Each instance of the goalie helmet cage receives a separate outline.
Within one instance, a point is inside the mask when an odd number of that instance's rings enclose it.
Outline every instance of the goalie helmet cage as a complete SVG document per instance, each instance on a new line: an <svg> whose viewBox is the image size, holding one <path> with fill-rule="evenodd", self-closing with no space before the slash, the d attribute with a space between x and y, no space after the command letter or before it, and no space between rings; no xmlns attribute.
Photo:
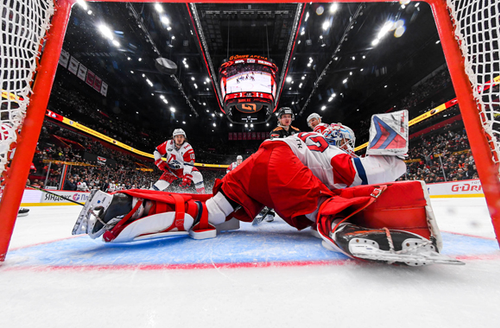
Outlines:
<svg viewBox="0 0 500 328"><path fill-rule="evenodd" d="M72 6L77 0L3 0L1 5L2 35L0 55L0 71L2 78L2 97L0 143L0 173L3 179L0 189L0 260L4 262L31 164L43 122ZM500 116L499 91L493 87L500 82L499 56L500 6L497 0L425 0L431 7L462 116L498 241L500 234L500 196L498 126L495 116ZM232 2L246 3L311 2L292 0L263 0L247 1L236 0ZM156 2L194 2L223 3L227 0L169 1ZM16 149L12 161L8 162L14 148ZM377 0L367 0L366 2L388 2ZM149 1L132 0L131 2L145 2ZM364 2L350 0L340 2Z"/></svg>

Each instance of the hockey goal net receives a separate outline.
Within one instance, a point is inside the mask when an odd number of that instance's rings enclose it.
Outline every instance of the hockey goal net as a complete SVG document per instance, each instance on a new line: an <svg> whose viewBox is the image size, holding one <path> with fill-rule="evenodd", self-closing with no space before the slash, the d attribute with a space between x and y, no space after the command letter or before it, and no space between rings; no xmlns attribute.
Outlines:
<svg viewBox="0 0 500 328"><path fill-rule="evenodd" d="M38 138L56 70L71 7L75 0L58 0L55 5L52 0L2 0L1 8L2 34L0 56L0 68L2 88L0 150L0 171L2 182L0 189L0 261L4 260L8 247ZM497 0L427 0L433 11L444 52L462 114L476 164L490 210L496 235L500 237L500 204L499 157L500 112L498 83L500 78L499 38L500 4ZM294 0L258 0L249 2L301 2ZM222 2L222 0L211 1L199 0L195 2ZM409 0L401 0L402 4L407 4ZM369 0L365 2L377 2L381 0ZM360 2L350 0L342 2ZM147 2L138 0L132 2Z"/></svg>

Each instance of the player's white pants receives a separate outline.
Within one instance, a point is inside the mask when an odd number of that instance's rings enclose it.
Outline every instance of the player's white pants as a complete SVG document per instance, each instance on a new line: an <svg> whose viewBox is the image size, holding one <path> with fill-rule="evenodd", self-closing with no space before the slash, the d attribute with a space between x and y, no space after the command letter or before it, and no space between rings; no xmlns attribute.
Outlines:
<svg viewBox="0 0 500 328"><path fill-rule="evenodd" d="M193 177L192 181L193 181L194 184L197 191L198 191L201 189L205 190L204 189L204 183L203 179L202 174L198 171L193 170L191 173Z"/></svg>
<svg viewBox="0 0 500 328"><path fill-rule="evenodd" d="M198 171L196 170L191 171L192 178L193 176L192 180L194 184L196 189L199 193L201 190L204 194L204 183L202 174ZM154 184L154 186L150 189L155 190L164 191L169 187L170 183L171 182L161 179Z"/></svg>
<svg viewBox="0 0 500 328"><path fill-rule="evenodd" d="M158 181L154 183L153 188L152 186L151 190L156 190L163 191L167 189L170 184L170 183L164 180L158 180Z"/></svg>

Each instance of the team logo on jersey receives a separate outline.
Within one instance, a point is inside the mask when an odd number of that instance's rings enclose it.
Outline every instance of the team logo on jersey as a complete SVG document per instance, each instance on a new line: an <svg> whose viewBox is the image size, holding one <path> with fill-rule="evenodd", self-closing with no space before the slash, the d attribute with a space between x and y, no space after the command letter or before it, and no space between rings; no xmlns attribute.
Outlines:
<svg viewBox="0 0 500 328"><path fill-rule="evenodd" d="M181 168L181 164L180 162L176 160L173 160L168 164L171 169L179 169Z"/></svg>

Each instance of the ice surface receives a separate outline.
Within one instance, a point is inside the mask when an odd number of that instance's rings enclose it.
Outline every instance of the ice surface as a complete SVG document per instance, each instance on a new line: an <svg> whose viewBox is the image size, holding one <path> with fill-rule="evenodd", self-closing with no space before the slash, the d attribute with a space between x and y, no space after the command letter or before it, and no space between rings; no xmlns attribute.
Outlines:
<svg viewBox="0 0 500 328"><path fill-rule="evenodd" d="M306 231L296 232L280 220L255 227L244 223L239 231L225 233L214 239L197 241L187 237L128 245L107 245L84 236L71 236L71 229L80 210L80 206L31 207L29 216L18 218L6 262L0 266L0 301L2 305L0 327L268 327L312 327L321 325L335 327L421 327L425 325L434 327L499 327L500 317L497 308L500 303L500 290L497 277L500 270L500 255L484 199L432 199L434 211L443 234L445 254L457 257L466 262L465 266L438 265L415 268L390 266L357 262L321 247L321 241Z"/></svg>

